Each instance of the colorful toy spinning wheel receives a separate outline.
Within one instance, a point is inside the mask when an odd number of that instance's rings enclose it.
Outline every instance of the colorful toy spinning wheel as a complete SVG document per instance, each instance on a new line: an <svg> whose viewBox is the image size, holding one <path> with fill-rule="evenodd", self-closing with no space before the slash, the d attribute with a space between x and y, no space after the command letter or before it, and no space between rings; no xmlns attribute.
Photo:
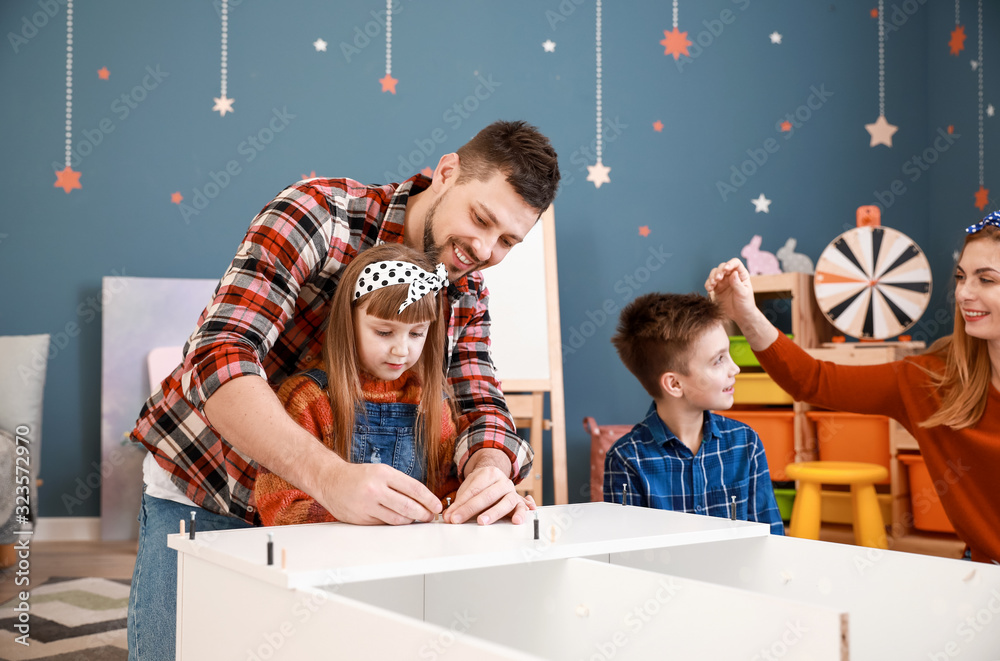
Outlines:
<svg viewBox="0 0 1000 661"><path fill-rule="evenodd" d="M931 293L931 274L927 259L918 246L907 236L891 228L876 226L852 228L840 235L824 250L816 264L814 286L817 303L830 322L841 332L857 338L886 339L902 334L919 319L928 305Z"/></svg>

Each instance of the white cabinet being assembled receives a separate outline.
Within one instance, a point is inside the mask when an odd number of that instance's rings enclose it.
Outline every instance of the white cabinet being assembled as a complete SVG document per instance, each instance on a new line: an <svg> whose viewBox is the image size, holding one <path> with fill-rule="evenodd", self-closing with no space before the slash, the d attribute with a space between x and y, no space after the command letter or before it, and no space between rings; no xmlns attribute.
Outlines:
<svg viewBox="0 0 1000 661"><path fill-rule="evenodd" d="M767 525L603 503L539 507L539 540L533 538L534 525L421 524L398 527L363 527L336 523L226 531L170 536L168 545L178 551L178 658L250 661L281 659L662 659L903 659L994 658L1000 647L1000 567L830 543L770 536ZM273 565L266 565L268 532L274 534Z"/></svg>

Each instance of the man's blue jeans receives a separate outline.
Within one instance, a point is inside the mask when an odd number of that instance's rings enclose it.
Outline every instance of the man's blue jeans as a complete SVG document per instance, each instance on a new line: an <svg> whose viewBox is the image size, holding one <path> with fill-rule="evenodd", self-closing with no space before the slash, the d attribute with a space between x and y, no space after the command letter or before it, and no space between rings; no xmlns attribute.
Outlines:
<svg viewBox="0 0 1000 661"><path fill-rule="evenodd" d="M143 493L139 518L139 546L131 585L127 623L129 661L162 661L175 659L176 630L177 552L167 546L167 534L179 533L179 520L189 522L191 510L196 512L196 535L208 531L251 527L247 523L239 519L219 515L204 509L150 496Z"/></svg>

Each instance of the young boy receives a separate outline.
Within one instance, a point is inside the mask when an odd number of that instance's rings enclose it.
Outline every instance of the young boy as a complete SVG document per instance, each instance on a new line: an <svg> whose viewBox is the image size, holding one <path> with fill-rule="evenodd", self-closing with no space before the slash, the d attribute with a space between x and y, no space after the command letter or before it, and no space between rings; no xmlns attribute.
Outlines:
<svg viewBox="0 0 1000 661"><path fill-rule="evenodd" d="M622 361L654 399L645 418L608 450L605 461L604 501L628 504L728 518L735 512L736 519L769 523L773 534L783 534L783 527L773 492L766 457L759 437L749 426L711 412L732 407L736 376L740 371L731 358L721 308L701 295L652 294L637 298L622 310L616 335L611 339Z"/></svg>

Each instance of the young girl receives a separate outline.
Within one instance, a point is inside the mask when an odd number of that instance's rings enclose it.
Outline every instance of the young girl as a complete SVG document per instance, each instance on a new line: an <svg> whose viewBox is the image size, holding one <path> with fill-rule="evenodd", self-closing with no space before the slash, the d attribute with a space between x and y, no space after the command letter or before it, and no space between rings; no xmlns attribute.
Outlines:
<svg viewBox="0 0 1000 661"><path fill-rule="evenodd" d="M385 463L423 483L440 498L454 497L459 483L453 469L452 456L456 431L443 370L447 322L447 274L443 265L433 266L423 254L401 244L385 244L362 252L345 268L331 305L322 358L282 383L277 393L290 417L347 461L355 463ZM261 465L255 484L256 504L264 525L283 525L336 520L314 499Z"/></svg>
<svg viewBox="0 0 1000 661"><path fill-rule="evenodd" d="M1000 469L1000 212L995 212L968 229L956 273L954 333L937 341L925 353L888 364L869 366L843 366L814 359L775 329L755 306L749 275L738 259L713 268L705 285L741 329L766 372L795 399L827 408L861 413L886 415L899 421L917 440L945 510L958 535L969 546L972 560L1000 562L1000 488L996 485Z"/></svg>

